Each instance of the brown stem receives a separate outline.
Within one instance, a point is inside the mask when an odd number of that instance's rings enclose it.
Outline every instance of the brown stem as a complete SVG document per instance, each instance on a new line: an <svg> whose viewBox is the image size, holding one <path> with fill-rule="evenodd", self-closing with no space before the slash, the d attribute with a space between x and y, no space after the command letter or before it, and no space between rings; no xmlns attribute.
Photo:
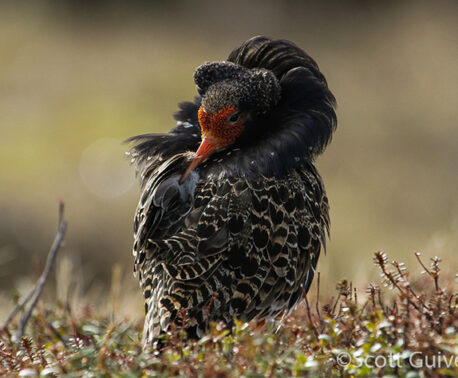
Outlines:
<svg viewBox="0 0 458 378"><path fill-rule="evenodd" d="M56 259L57 254L60 248L64 238L67 227L67 223L64 219L64 203L60 201L59 206L58 230L47 257L45 267L41 275L32 291L33 295L30 296L32 300L28 310L21 318L16 337L18 348L22 345L21 341L28 321L44 289L45 285Z"/></svg>

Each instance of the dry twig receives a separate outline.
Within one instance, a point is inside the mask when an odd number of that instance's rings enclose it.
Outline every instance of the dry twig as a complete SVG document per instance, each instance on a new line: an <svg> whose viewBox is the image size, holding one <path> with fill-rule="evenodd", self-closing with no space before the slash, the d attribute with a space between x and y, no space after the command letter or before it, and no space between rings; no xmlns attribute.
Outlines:
<svg viewBox="0 0 458 378"><path fill-rule="evenodd" d="M31 300L31 303L26 313L21 318L16 337L18 347L22 346L22 339L26 325L44 289L45 285L56 259L57 254L64 238L67 227L67 223L64 219L64 203L60 201L59 206L58 231L48 254L46 264L42 273L36 284L29 294L22 299L8 317L3 326L3 329L7 327L17 313L24 307L27 302Z"/></svg>
<svg viewBox="0 0 458 378"><path fill-rule="evenodd" d="M303 293L305 301L307 314L310 324L311 327L316 339L318 340L318 333L314 323L310 312L310 308L309 303L307 298L307 294L303 285L301 285L301 289Z"/></svg>
<svg viewBox="0 0 458 378"><path fill-rule="evenodd" d="M9 315L5 321L2 327L2 329L4 329L9 325L16 315L32 297L34 293L35 289L35 286L33 290L32 290L25 296L21 299L13 310Z"/></svg>

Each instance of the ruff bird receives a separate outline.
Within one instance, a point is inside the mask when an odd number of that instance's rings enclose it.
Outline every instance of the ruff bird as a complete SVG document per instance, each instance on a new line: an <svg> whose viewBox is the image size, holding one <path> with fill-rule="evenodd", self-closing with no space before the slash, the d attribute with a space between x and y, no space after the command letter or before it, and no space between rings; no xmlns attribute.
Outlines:
<svg viewBox="0 0 458 378"><path fill-rule="evenodd" d="M173 325L183 327L191 338L201 338L211 321L224 323L230 328L235 318L243 321L272 319L293 310L311 284L320 253L324 248L329 229L329 207L323 182L314 165L314 160L327 146L336 127L335 99L316 63L309 55L290 41L259 36L250 39L231 52L226 61L205 63L195 70L194 79L198 94L193 102L182 102L175 116L177 124L169 133L140 135L128 139L133 144L128 153L136 167L143 189L134 218L134 270L138 277L143 294L146 315L143 336L144 346L150 345Z"/></svg>

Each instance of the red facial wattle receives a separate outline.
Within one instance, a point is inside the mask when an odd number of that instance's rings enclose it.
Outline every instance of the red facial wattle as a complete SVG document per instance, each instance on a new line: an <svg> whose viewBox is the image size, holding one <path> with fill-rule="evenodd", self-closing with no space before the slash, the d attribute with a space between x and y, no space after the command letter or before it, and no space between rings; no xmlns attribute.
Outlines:
<svg viewBox="0 0 458 378"><path fill-rule="evenodd" d="M183 183L189 175L192 170L193 170L213 153L234 143L237 138L243 131L243 116L238 117L237 122L231 122L231 117L239 111L235 106L228 106L215 113L207 113L201 106L198 112L198 117L202 132L202 142L198 149L194 158L180 179L180 183Z"/></svg>

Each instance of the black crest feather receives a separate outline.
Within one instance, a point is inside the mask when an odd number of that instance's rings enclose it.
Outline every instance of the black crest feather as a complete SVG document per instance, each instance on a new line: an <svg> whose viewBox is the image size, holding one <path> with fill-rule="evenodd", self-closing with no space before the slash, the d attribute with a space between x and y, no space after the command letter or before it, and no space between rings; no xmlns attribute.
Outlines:
<svg viewBox="0 0 458 378"><path fill-rule="evenodd" d="M203 64L197 68L194 75L194 79L199 93L202 97L202 104L209 112L214 112L223 108L229 105L235 105L240 109L249 109L261 113L265 113L274 107L278 102L280 98L280 85L275 75L270 71L265 69L251 68L247 68L240 65L229 62L213 62Z"/></svg>
<svg viewBox="0 0 458 378"><path fill-rule="evenodd" d="M287 72L296 67L305 67L313 71L314 74L324 80L323 76L320 72L317 64L310 56L292 42L284 39L273 39L263 36L257 36L248 40L239 47L233 50L230 54L227 60L236 64L249 68L264 68L273 72L277 78L281 79Z"/></svg>
<svg viewBox="0 0 458 378"><path fill-rule="evenodd" d="M229 61L247 68L265 69L271 71L278 79L281 89L281 98L277 106L254 121L253 125L242 134L237 147L241 148L239 161L228 161L228 170L243 174L254 174L261 173L267 176L281 176L290 169L311 161L322 152L330 141L337 124L335 109L336 103L333 95L329 89L327 83L316 62L306 53L290 41L259 36L249 40L231 52L228 58Z"/></svg>
<svg viewBox="0 0 458 378"><path fill-rule="evenodd" d="M196 70L195 77L200 96L193 102L183 102L175 116L178 122L176 127L168 134L157 135L153 134L130 138L130 142L135 143L130 152L142 177L146 176L164 159L185 151L194 151L199 147L201 130L197 118L197 110L206 101L216 107L221 105L232 93L236 93L243 106L254 111L256 115L233 146L234 150L230 156L226 156L226 151L214 154L199 168L202 174L221 176L241 175L252 176L260 175L281 177L293 168L312 162L317 155L321 153L330 141L337 124L335 109L335 99L328 87L326 80L315 61L305 52L290 41L259 36L250 39L231 52L226 62L205 63ZM256 102L256 91L247 94L239 88L254 89L254 84L245 85L250 79L265 86L260 92L272 94L272 99ZM223 86L229 89L225 100L221 95ZM211 163L219 160L218 164Z"/></svg>

